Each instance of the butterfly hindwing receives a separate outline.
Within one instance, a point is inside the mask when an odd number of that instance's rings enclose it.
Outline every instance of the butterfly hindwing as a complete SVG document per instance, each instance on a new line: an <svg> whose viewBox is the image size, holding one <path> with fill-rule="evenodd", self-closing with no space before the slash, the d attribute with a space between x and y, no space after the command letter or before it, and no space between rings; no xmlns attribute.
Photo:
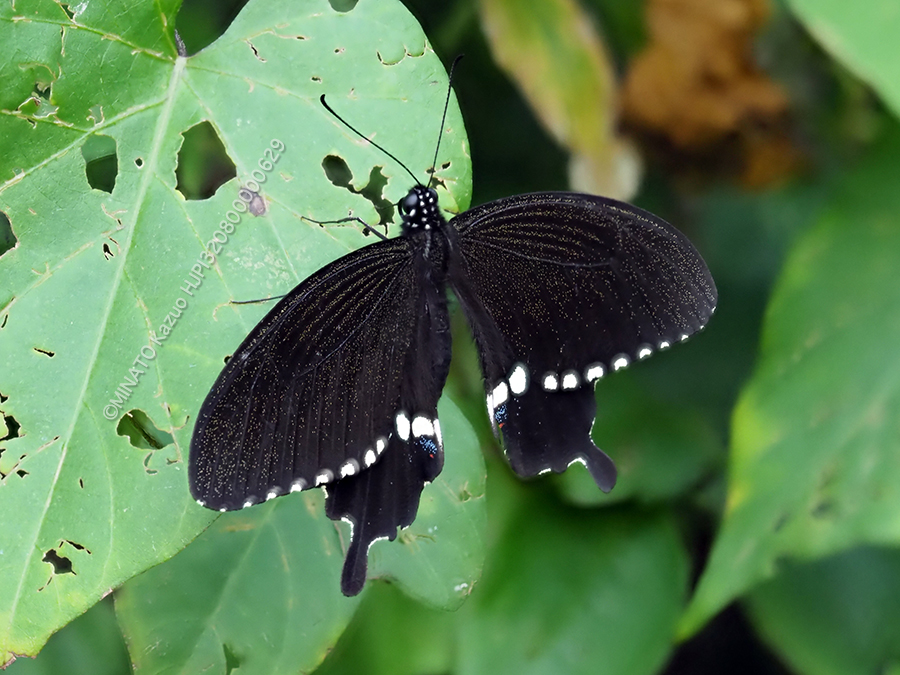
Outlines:
<svg viewBox="0 0 900 675"><path fill-rule="evenodd" d="M191 444L189 475L193 497L211 509L232 510L276 496L353 475L374 463L387 446L399 400L403 365L412 340L416 321L412 258L408 241L399 238L373 244L335 261L301 283L254 328L225 366L200 409Z"/></svg>
<svg viewBox="0 0 900 675"><path fill-rule="evenodd" d="M415 251L413 262L420 291L416 299L414 338L402 367L399 403L393 419L393 429L386 451L374 466L359 474L342 480L327 489L326 512L330 518L347 520L352 526L351 542L346 555L341 581L342 591L347 595L354 595L361 590L366 579L368 548L379 538L395 539L398 527L408 527L414 520L423 488L439 474L443 466L442 438L437 413L437 404L449 370L451 347L443 268L445 252L440 245L430 249L428 258L422 251Z"/></svg>
<svg viewBox="0 0 900 675"><path fill-rule="evenodd" d="M521 476L533 476L549 471L562 473L575 461L582 462L588 469L599 487L607 493L616 483L616 469L611 459L592 442L590 434L596 411L593 387L585 386L572 391L560 392L548 395L537 387L531 387L519 397L511 396L494 410L494 421L503 434L504 451L513 470Z"/></svg>
<svg viewBox="0 0 900 675"><path fill-rule="evenodd" d="M467 316L479 348L492 422L502 430L508 456L520 476L562 470L573 461L584 460L601 489L610 490L615 475L609 460L590 440L590 427L594 417L593 383L605 374L686 338L704 326L716 305L716 288L705 264L687 238L658 217L626 204L590 195L566 193L537 193L501 199L465 212L450 223L457 228L460 254L450 272L450 281Z"/></svg>

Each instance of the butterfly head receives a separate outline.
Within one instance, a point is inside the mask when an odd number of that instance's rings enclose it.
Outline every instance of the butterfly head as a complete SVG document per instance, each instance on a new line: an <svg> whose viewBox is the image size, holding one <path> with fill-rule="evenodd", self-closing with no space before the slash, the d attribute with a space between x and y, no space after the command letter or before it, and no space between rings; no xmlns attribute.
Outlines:
<svg viewBox="0 0 900 675"><path fill-rule="evenodd" d="M438 204L438 195L433 188L420 185L416 185L410 191L397 205L402 219L404 233L434 229L438 227L442 220Z"/></svg>

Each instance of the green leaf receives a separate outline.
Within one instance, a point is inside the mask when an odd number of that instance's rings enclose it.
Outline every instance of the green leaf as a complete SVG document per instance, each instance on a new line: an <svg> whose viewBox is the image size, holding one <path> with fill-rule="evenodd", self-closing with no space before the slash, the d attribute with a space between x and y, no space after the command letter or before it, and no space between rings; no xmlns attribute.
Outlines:
<svg viewBox="0 0 900 675"><path fill-rule="evenodd" d="M593 440L613 458L619 473L615 488L609 493L601 492L585 467L575 463L563 475L553 477L564 495L574 503L587 506L614 503L634 498L644 502L653 502L673 498L689 490L711 471L722 454L721 446L707 420L695 411L674 407L652 399L650 393L637 385L631 370L602 379L597 386L598 413L592 431Z"/></svg>
<svg viewBox="0 0 900 675"><path fill-rule="evenodd" d="M867 547L853 550L818 562L787 566L778 577L761 585L749 594L746 603L756 628L795 671L807 675L855 675L859 673L900 673L900 613L897 608L900 595L900 550Z"/></svg>
<svg viewBox="0 0 900 675"><path fill-rule="evenodd" d="M54 635L36 658L19 658L4 670L4 675L57 675L62 672L71 675L119 675L131 673L131 666L123 638L117 623L111 596L94 606Z"/></svg>
<svg viewBox="0 0 900 675"><path fill-rule="evenodd" d="M189 547L169 561L150 570L127 583L116 594L116 607L136 672L227 672L226 662L231 661L245 673L279 673L313 669L340 634L359 602L340 595L340 572L343 556L335 525L325 516L322 491L286 496L251 509L224 514Z"/></svg>
<svg viewBox="0 0 900 675"><path fill-rule="evenodd" d="M0 6L0 63L4 63L4 113L0 114L0 210L9 218L17 246L0 256L1 417L15 423L16 436L0 442L0 542L0 664L15 654L35 654L50 634L130 577L176 553L215 517L190 500L184 468L194 415L226 358L270 306L226 303L284 293L320 266L371 240L352 227L319 227L300 217L328 220L352 214L378 222L372 200L330 182L322 165L327 155L344 160L358 189L379 171L388 179L382 197L394 203L406 193L411 179L399 166L336 122L318 103L323 92L342 115L390 149L424 180L432 160L437 127L447 90L446 74L414 19L398 2L363 3L351 11L336 12L327 0L284 5L270 0L251 1L221 38L194 57L177 58L171 31L176 4L145 1L72 4L68 15L57 3L35 0ZM185 200L176 189L175 170L183 133L205 119L212 125L238 172L208 200ZM454 212L468 205L470 168L463 126L455 100L451 105L439 156L438 186L442 203ZM89 188L83 147L95 133L115 140L118 173L111 193ZM238 188L256 179L268 210L260 218L247 213ZM211 269L199 263L214 236L222 241ZM131 441L139 435L154 441L149 448Z"/></svg>
<svg viewBox="0 0 900 675"><path fill-rule="evenodd" d="M619 510L586 511L540 503L525 506L511 519L490 558L483 582L460 612L459 674L472 675L479 673L580 673L651 674L657 672L668 655L686 592L688 558L672 523L667 518L634 514Z"/></svg>
<svg viewBox="0 0 900 675"><path fill-rule="evenodd" d="M340 593L340 573L350 529L325 517L321 491L286 496L252 509L224 514L182 553L125 584L116 594L116 606L137 672L206 672L209 667L225 672L227 659L235 660L243 673L290 673L314 668L330 649L357 607L358 598L346 599ZM444 472L423 493L416 521L393 542L378 542L369 550L370 577L394 577L406 588L436 605L458 607L480 575L483 556L484 498L484 467L474 435L459 410L446 398L438 409L449 439ZM473 474L483 478L474 485L467 482Z"/></svg>
<svg viewBox="0 0 900 675"><path fill-rule="evenodd" d="M896 115L900 115L900 42L896 39L900 31L900 5L894 0L869 0L859 3L849 3L842 0L788 0L788 4L798 18L815 38L836 58L872 87Z"/></svg>
<svg viewBox="0 0 900 675"><path fill-rule="evenodd" d="M732 451L726 512L706 569L682 623L682 634L691 634L722 607L760 581L775 576L784 557L815 559L866 543L900 544L900 424L900 353L892 346L900 343L900 195L900 129L893 128L862 165L847 173L817 226L800 238L787 262L768 309L757 371L744 391L734 413Z"/></svg>
<svg viewBox="0 0 900 675"><path fill-rule="evenodd" d="M388 584L374 584L365 596L350 624L332 651L316 671L316 675L359 675L363 663L366 675L419 675L423 673L452 673L456 623L459 613L434 610L412 600Z"/></svg>

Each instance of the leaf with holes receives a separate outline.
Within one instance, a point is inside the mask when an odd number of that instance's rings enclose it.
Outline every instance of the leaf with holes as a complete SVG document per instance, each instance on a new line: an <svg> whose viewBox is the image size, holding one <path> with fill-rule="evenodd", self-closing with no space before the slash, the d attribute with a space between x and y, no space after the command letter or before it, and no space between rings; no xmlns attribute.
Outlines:
<svg viewBox="0 0 900 675"><path fill-rule="evenodd" d="M738 402L733 419L731 462L726 512L707 565L681 627L686 634L694 631L720 609L764 579L775 577L786 558L819 559L861 544L900 545L900 368L900 284L896 283L900 260L900 195L896 189L900 176L900 125L893 125L863 164L842 176L841 186L818 225L800 239L787 262L768 309L757 370Z"/></svg>
<svg viewBox="0 0 900 675"><path fill-rule="evenodd" d="M360 597L346 598L341 594L339 580L343 555L341 541L349 540L349 528L342 525L340 534L325 516L321 492L313 491L224 515L181 554L125 584L116 595L116 608L138 672L204 672L213 663L226 673L227 654L237 655L242 673L306 673L320 662L357 607ZM475 503L483 500L483 480L473 486L466 481L483 469L480 450L463 415L445 398L439 408L445 432L460 442L459 450L434 482L425 488L416 521L398 536L399 542L375 542L370 552L370 577L393 576L406 591L446 607L460 604L478 577L484 552L480 532L485 511ZM446 505L446 500L457 500L458 506Z"/></svg>
<svg viewBox="0 0 900 675"><path fill-rule="evenodd" d="M178 58L172 28L178 1L62 4L35 0L0 7L0 108L0 212L4 213L0 300L0 407L5 429L0 450L0 665L14 654L34 654L52 633L128 578L174 554L211 522L213 515L190 501L184 468L195 413L226 358L270 306L227 304L284 293L324 264L372 240L351 227L322 228L300 218L337 219L352 213L372 222L396 217L389 205L403 197L411 180L397 165L339 125L317 102L323 92L339 111L405 161L424 180L432 158L448 77L412 16L397 2L363 3L347 12L324 0L286 5L264 0L251 1L219 40L195 56ZM468 205L470 172L463 126L454 101L445 129L437 183L443 204L453 212ZM184 199L204 194L182 138L203 122L230 158L209 199ZM334 164L346 167L345 185L334 184ZM447 437L450 460L455 440Z"/></svg>

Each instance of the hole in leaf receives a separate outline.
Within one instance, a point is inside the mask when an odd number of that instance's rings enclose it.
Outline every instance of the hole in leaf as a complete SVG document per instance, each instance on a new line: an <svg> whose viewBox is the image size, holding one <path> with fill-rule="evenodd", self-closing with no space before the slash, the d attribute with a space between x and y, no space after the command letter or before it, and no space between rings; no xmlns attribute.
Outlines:
<svg viewBox="0 0 900 675"><path fill-rule="evenodd" d="M45 554L42 559L43 562L50 563L53 567L53 575L68 574L74 574L72 562L70 559L59 555L56 550L51 548Z"/></svg>
<svg viewBox="0 0 900 675"><path fill-rule="evenodd" d="M261 62L265 63L267 60L261 56L256 48L248 39L247 43L250 47L255 57Z"/></svg>
<svg viewBox="0 0 900 675"><path fill-rule="evenodd" d="M45 355L51 358L55 356L54 352L36 347L32 349L37 352Z"/></svg>
<svg viewBox="0 0 900 675"><path fill-rule="evenodd" d="M380 225L387 225L393 221L394 211L394 205L383 197L383 191L389 181L383 174L380 166L374 166L370 172L368 183L361 189L357 189L352 185L353 177L352 172L342 157L328 155L323 160L322 165L326 176L333 185L346 189L352 193L360 195L370 201L378 214Z"/></svg>
<svg viewBox="0 0 900 675"><path fill-rule="evenodd" d="M86 553L91 554L91 551L84 546L76 542L69 540L64 540L64 543L69 544L77 550L81 551L85 551Z"/></svg>
<svg viewBox="0 0 900 675"><path fill-rule="evenodd" d="M63 10L70 20L74 19L75 14L70 8L68 4L60 2L60 6Z"/></svg>
<svg viewBox="0 0 900 675"><path fill-rule="evenodd" d="M20 432L21 426L15 418L11 415L4 414L0 410L0 415L2 415L2 419L0 419L0 431L3 435L0 438L0 442L6 441L17 438L21 436Z"/></svg>
<svg viewBox="0 0 900 675"><path fill-rule="evenodd" d="M322 78L318 76L312 76L311 79L314 82L320 83L322 82Z"/></svg>
<svg viewBox="0 0 900 675"><path fill-rule="evenodd" d="M10 220L4 212L0 211L0 257L8 251L15 247L17 243L17 239L13 232Z"/></svg>
<svg viewBox="0 0 900 675"><path fill-rule="evenodd" d="M379 224L385 225L393 221L394 205L383 197L383 191L389 180L381 173L381 167L373 167L370 173L369 180L367 184L359 193L371 202L379 216Z"/></svg>
<svg viewBox="0 0 900 675"><path fill-rule="evenodd" d="M232 358L232 354L229 354L224 357L223 361L227 364L230 359Z"/></svg>
<svg viewBox="0 0 900 675"><path fill-rule="evenodd" d="M351 11L356 7L358 0L329 0L329 3L335 12L345 13Z"/></svg>
<svg viewBox="0 0 900 675"><path fill-rule="evenodd" d="M137 157L134 161L136 166L141 169L143 165L143 160L141 157Z"/></svg>
<svg viewBox="0 0 900 675"><path fill-rule="evenodd" d="M145 468L145 472L149 475L157 475L158 471L149 467L149 464L152 458L153 454L154 453L150 453L145 456L143 463Z"/></svg>
<svg viewBox="0 0 900 675"><path fill-rule="evenodd" d="M172 435L157 428L150 418L142 410L134 409L126 413L120 420L117 426L117 434L128 438L133 447L144 449L158 450L174 442Z"/></svg>
<svg viewBox="0 0 900 675"><path fill-rule="evenodd" d="M0 329L2 329L6 327L8 318L8 313L1 318L0 319Z"/></svg>
<svg viewBox="0 0 900 675"><path fill-rule="evenodd" d="M26 476L30 473L23 469L20 469L16 471L16 473L20 478L24 478Z"/></svg>
<svg viewBox="0 0 900 675"><path fill-rule="evenodd" d="M101 104L96 104L89 108L89 113L87 119L92 121L95 126L100 124L104 122L103 108Z"/></svg>
<svg viewBox="0 0 900 675"><path fill-rule="evenodd" d="M176 188L188 200L206 199L212 196L219 187L236 176L235 166L226 152L223 144L210 122L202 122L184 132L182 145L178 155L176 171L177 184Z"/></svg>
<svg viewBox="0 0 900 675"><path fill-rule="evenodd" d="M346 188L354 191L351 185L352 177L352 173L345 161L341 157L333 155L328 155L323 160L322 165L326 175L330 182L336 186Z"/></svg>
<svg viewBox="0 0 900 675"><path fill-rule="evenodd" d="M51 81L36 81L32 92L45 103L49 103L51 95Z"/></svg>
<svg viewBox="0 0 900 675"><path fill-rule="evenodd" d="M118 168L117 150L115 138L100 134L93 134L87 138L81 149L82 155L85 161L85 172L91 188L111 193L115 186Z"/></svg>
<svg viewBox="0 0 900 675"><path fill-rule="evenodd" d="M227 0L216 2L208 0L184 0L177 15L175 28L186 47L186 53L195 54L219 38L229 27L235 18L249 0Z"/></svg>
<svg viewBox="0 0 900 675"><path fill-rule="evenodd" d="M103 249L104 255L107 261L108 260L115 256L114 255L111 250L108 244L104 242Z"/></svg>
<svg viewBox="0 0 900 675"><path fill-rule="evenodd" d="M79 478L78 480L79 486L81 489L84 489L84 483L83 478Z"/></svg>

